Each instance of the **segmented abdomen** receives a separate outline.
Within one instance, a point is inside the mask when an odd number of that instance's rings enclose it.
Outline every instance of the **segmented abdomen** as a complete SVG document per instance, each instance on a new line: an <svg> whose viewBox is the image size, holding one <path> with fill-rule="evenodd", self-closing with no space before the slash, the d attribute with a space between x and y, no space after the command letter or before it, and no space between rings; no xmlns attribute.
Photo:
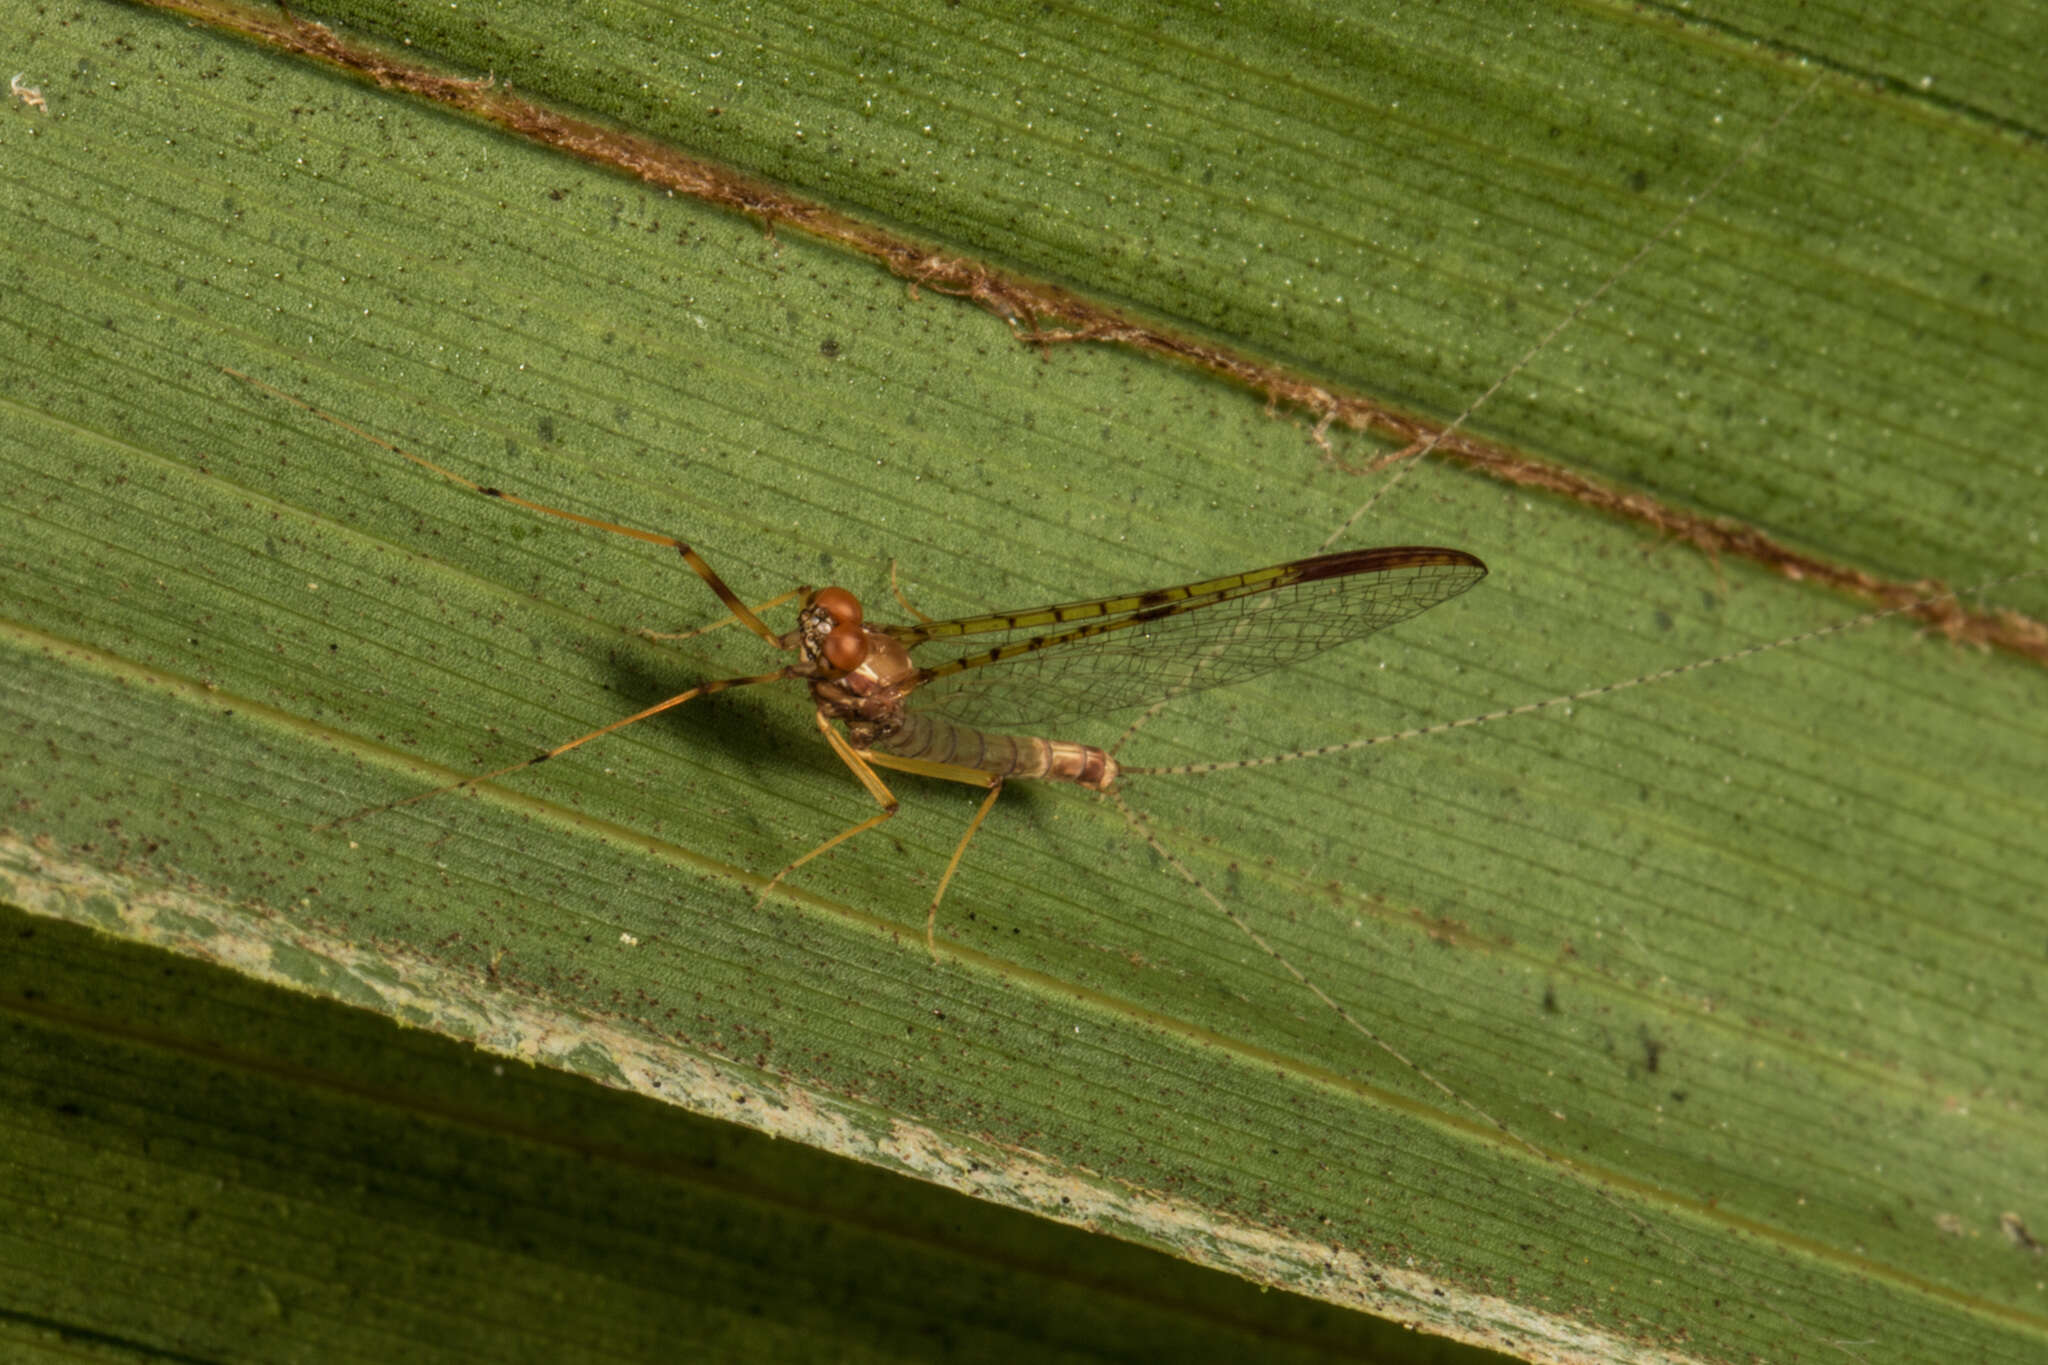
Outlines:
<svg viewBox="0 0 2048 1365"><path fill-rule="evenodd" d="M1097 790L1107 789L1117 775L1117 763L1103 749L1069 742L985 732L924 714L905 714L902 727L871 747L894 756L962 767L1006 777L1068 782Z"/></svg>

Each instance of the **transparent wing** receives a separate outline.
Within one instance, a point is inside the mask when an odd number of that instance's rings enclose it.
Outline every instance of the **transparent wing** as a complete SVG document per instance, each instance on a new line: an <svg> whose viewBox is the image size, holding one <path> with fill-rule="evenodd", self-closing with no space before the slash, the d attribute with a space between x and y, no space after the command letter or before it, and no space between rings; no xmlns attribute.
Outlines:
<svg viewBox="0 0 2048 1365"><path fill-rule="evenodd" d="M1463 551L1427 547L1401 547L1342 552L1181 587L1020 612L889 629L912 648L966 635L1022 634L1022 638L924 667L921 685L905 699L908 707L981 729L1048 726L1238 682L1292 664L1408 619L1465 591L1486 575L1484 563Z"/></svg>

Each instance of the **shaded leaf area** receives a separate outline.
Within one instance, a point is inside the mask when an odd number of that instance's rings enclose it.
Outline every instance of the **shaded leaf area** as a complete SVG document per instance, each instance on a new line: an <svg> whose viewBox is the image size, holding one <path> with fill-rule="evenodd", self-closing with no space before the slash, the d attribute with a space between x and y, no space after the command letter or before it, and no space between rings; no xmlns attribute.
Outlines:
<svg viewBox="0 0 2048 1365"><path fill-rule="evenodd" d="M1394 405L1445 418L1459 413L1827 72L1825 85L1664 249L1652 254L1480 415L1474 432L1888 579L1977 583L2035 561L2048 476L2027 453L2040 424L2047 284L2035 266L2031 227L2048 214L2038 102L2013 98L2012 79L2035 86L2013 35L2048 31L2041 5L1819 11L1468 4L1373 16L1306 4L1260 5L1256 23L1233 9L1148 3L993 6L862 5L822 15L806 4L612 9L601 17L545 6L476 13L373 2L325 9L352 36L439 55L453 72L510 76L522 91L603 116L988 260L1058 281Z"/></svg>
<svg viewBox="0 0 2048 1365"><path fill-rule="evenodd" d="M1070 791L1008 792L948 896L937 968L916 943L932 886L973 805L970 794L904 782L905 813L754 903L773 871L869 811L791 697L742 690L562 758L517 785L316 832L318 823L531 753L707 677L758 671L763 650L730 630L662 649L630 632L708 624L717 609L670 557L490 505L220 374L232 364L489 482L568 508L685 535L750 598L832 578L883 604L894 558L917 605L941 615L1188 581L1309 551L1362 494L1291 428L1201 381L1078 350L1041 359L968 310L915 298L863 269L155 18L102 10L62 32L6 35L52 70L53 116L8 119L0 454L12 545L0 562L8 824L27 848L189 896L209 918L169 928L140 902L55 899L134 936L259 949L263 972L467 1037L454 995L521 1001L550 1022L488 1044L636 1085L617 1039L774 1090L770 1132L819 1107L888 1116L834 1149L937 1177L972 1162L988 1195L1244 1273L1552 1358L1565 1329L1601 1330L1600 1355L1679 1345L1705 1358L1816 1359L1836 1341L1881 1342L1890 1358L2030 1359L2043 1333L2038 1261L1999 1231L2047 1183L2030 994L2044 964L2040 677L1885 628L1545 717L1353 759L1129 786L1173 849L1354 1016L1457 1090L1455 1102L1348 1028L1186 887L1104 806ZM1266 753L1488 710L1824 625L1836 607L1434 470L1410 478L1368 524L1379 541L1466 546L1495 568L1483 587L1362 647L1175 708L1129 754L1154 763ZM916 1161L884 1140L891 1122L934 1135ZM381 974L337 968L345 946L388 962ZM719 1113L729 1084L677 1097ZM1534 1158L1490 1118L1586 1174ZM606 1047L558 1049L601 1025Z"/></svg>
<svg viewBox="0 0 2048 1365"><path fill-rule="evenodd" d="M1309 1362L1369 1355L1448 1364L1502 1359L977 1201L557 1073L506 1062L373 1016L10 910L0 913L0 1007L10 1043L0 1077L0 1168L9 1194L0 1336L11 1359L64 1358L82 1348L205 1360L348 1359L625 1361L675 1358L892 1360L1026 1357L1052 1360L1265 1359Z"/></svg>

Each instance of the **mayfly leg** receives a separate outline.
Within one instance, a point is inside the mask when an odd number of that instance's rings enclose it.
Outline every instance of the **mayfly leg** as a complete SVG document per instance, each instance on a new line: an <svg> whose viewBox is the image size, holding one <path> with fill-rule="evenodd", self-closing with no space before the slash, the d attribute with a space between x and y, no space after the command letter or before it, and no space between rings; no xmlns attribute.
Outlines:
<svg viewBox="0 0 2048 1365"><path fill-rule="evenodd" d="M889 821L901 805L874 769L885 768L931 778L986 788L987 792L954 848L928 904L924 935L928 955L937 962L936 927L939 907L967 849L1003 790L1005 774L968 767L895 756L877 749L857 750L829 724L822 712L817 717L818 727L831 747L881 808L876 814L837 833L778 870L757 894L757 903L797 869L855 837Z"/></svg>
<svg viewBox="0 0 2048 1365"><path fill-rule="evenodd" d="M770 645L781 650L790 647L722 579L696 551L679 538L584 515L543 504L497 488L476 483L291 394L224 365L221 370L237 380L292 405L313 416L477 494L547 516L674 550L725 606L733 619ZM790 599L793 593L773 598L765 607Z"/></svg>
<svg viewBox="0 0 2048 1365"><path fill-rule="evenodd" d="M676 708L692 700L742 686L781 681L793 676L786 668L762 674L729 678L697 685L632 714L588 732L520 762L379 805L364 808L314 827L320 830L330 830L368 818L521 773L600 738Z"/></svg>
<svg viewBox="0 0 2048 1365"><path fill-rule="evenodd" d="M544 504L466 478L297 397L242 372L223 366L226 374L476 494L541 514L674 550L729 611L724 621L736 621L781 652L796 649L793 638L778 635L741 599L694 549L680 539L583 515ZM639 711L578 736L524 760L387 803L360 809L317 827L331 829L516 774L691 701L739 687L782 681L798 676L794 667L700 683ZM804 592L799 588L763 604L764 609Z"/></svg>

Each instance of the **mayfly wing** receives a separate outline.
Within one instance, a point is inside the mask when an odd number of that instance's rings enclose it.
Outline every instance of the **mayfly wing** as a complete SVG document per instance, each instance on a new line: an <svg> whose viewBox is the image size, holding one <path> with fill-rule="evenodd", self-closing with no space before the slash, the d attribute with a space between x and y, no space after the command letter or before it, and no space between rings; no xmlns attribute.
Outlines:
<svg viewBox="0 0 2048 1365"><path fill-rule="evenodd" d="M921 668L921 680L906 705L964 724L993 729L1050 726L1238 682L1302 662L1316 654L1397 624L1469 590L1488 572L1480 559L1464 551L1435 547L1390 547L1322 555L1227 577L1123 596L885 630L913 649L951 639L1002 633L1020 637Z"/></svg>

